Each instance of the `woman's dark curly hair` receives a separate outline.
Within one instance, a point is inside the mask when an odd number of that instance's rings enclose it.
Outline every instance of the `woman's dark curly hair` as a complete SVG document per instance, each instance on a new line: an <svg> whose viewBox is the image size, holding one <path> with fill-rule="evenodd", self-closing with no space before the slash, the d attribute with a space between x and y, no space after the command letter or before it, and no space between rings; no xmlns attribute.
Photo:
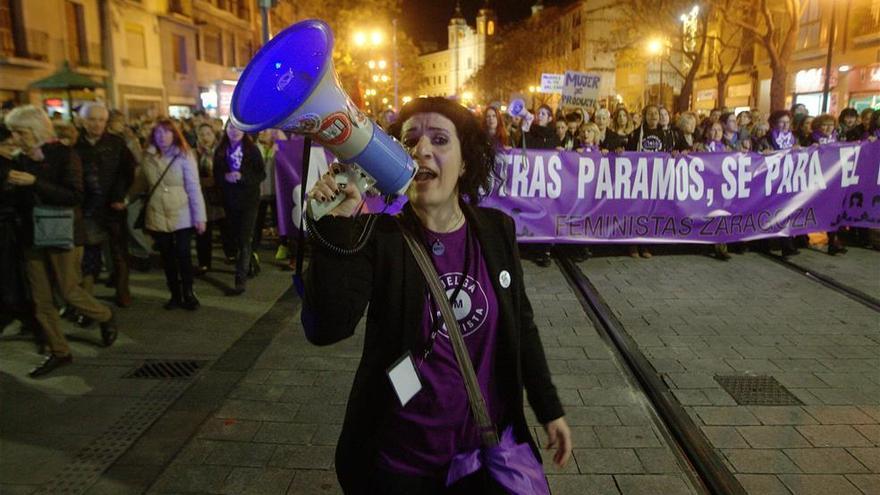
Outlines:
<svg viewBox="0 0 880 495"><path fill-rule="evenodd" d="M449 119L454 124L460 144L464 173L458 180L459 194L471 204L478 204L485 192L490 190L490 177L493 173L495 164L495 148L489 136L483 129L478 119L469 111L454 101L441 97L416 98L403 106L397 120L388 128L389 134L403 142L401 134L404 123L416 114L429 113L437 113Z"/></svg>

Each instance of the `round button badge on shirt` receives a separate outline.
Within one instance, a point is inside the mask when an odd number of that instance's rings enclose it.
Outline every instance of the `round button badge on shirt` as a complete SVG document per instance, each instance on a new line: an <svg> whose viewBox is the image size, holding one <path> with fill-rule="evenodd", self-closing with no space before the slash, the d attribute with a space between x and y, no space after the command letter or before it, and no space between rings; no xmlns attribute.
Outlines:
<svg viewBox="0 0 880 495"><path fill-rule="evenodd" d="M499 275L499 281L502 288L507 288L509 287L511 282L511 278L510 273L506 270L502 270Z"/></svg>

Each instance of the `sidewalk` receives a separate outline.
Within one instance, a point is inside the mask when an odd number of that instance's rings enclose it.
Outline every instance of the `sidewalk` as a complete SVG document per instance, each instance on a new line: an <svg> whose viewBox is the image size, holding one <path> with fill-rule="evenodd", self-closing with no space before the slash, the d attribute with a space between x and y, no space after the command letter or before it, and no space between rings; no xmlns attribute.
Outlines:
<svg viewBox="0 0 880 495"><path fill-rule="evenodd" d="M16 336L10 327L0 339L3 358L0 362L0 494L32 493L42 485L46 492L60 492L60 480L71 481L76 494L94 483L96 469L103 470L133 444L147 426L167 408L192 383L185 380L165 381L121 378L147 359L183 359L209 362L218 358L262 315L267 312L290 283L290 272L283 272L265 261L262 274L250 284L246 294L237 298L224 296L223 288L232 281L232 268L217 260L216 270L203 279L197 279L195 288L203 306L197 311L165 311L162 307L168 296L161 270L155 269L146 274L133 272L131 281L134 304L126 309L114 308L121 330L117 341L111 348L101 348L97 324L90 329L81 329L70 323L64 323L74 357L74 363L40 379L27 378L27 372L42 361L31 340ZM109 298L111 291L99 284L97 294ZM272 254L265 252L262 259L269 260Z"/></svg>
<svg viewBox="0 0 880 495"><path fill-rule="evenodd" d="M362 351L363 321L355 336L333 346L321 348L306 343L297 316L285 320L285 331L279 332L254 365L214 414L207 420L150 489L151 494L190 493L255 494L340 494L333 467L334 453L353 376ZM567 410L567 419L573 431L575 447L573 458L564 470L558 471L545 461L554 494L655 494L674 495L695 493L661 433L654 427L641 394L635 391L612 356L606 343L598 336L557 267L541 269L528 262L524 266L528 289L556 385ZM546 438L527 406L527 413L539 442L546 442Z"/></svg>
<svg viewBox="0 0 880 495"><path fill-rule="evenodd" d="M593 282L630 334L750 494L761 495L877 495L880 491L880 314L758 254L750 253L722 263L705 256L656 256L649 261L624 258L597 258L580 264L580 268ZM848 255L833 257L807 250L792 259L875 295L880 287L880 253L851 248ZM715 380L715 376L771 376L797 398L789 405L741 405Z"/></svg>

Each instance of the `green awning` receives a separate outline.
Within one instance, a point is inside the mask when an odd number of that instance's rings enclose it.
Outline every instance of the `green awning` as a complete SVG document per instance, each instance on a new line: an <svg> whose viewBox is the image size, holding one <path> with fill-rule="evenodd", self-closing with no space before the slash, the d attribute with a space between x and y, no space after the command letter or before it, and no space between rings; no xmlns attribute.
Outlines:
<svg viewBox="0 0 880 495"><path fill-rule="evenodd" d="M57 72L43 79L36 81L30 85L31 88L49 90L94 89L92 88L104 87L104 85L84 75L74 72L70 68L69 63L65 61L61 69Z"/></svg>

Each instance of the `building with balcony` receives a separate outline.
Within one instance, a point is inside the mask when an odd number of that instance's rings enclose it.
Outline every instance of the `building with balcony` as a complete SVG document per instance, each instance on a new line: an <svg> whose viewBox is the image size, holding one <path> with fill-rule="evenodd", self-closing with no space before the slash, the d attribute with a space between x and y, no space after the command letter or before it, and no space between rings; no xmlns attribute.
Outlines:
<svg viewBox="0 0 880 495"><path fill-rule="evenodd" d="M800 25L794 54L787 63L789 68L786 107L802 102L814 116L822 113L823 93L832 17L834 16L836 34L831 44L832 56L828 110L835 115L848 105L860 110L867 107L880 108L880 0L850 0L835 2L808 0ZM747 33L735 40L735 44L745 46L737 61L719 61L718 55L722 47L715 43L709 43L707 56L695 83L693 107L704 112L720 105L736 110L755 107L765 113L770 111L770 84L772 77L768 56L762 47ZM717 17L710 22L710 33L723 38L733 27ZM722 88L718 83L719 65L729 66L731 62L734 66L729 81ZM719 91L723 92L723 98L719 98ZM832 16L831 8L837 10Z"/></svg>
<svg viewBox="0 0 880 495"><path fill-rule="evenodd" d="M0 104L7 106L28 103L45 106L49 111L68 112L67 91L40 91L31 89L29 84L55 73L67 61L73 71L87 76L102 84L107 84L109 72L105 65L105 54L102 50L102 17L98 0L45 0L38 2L26 0L0 0ZM105 97L104 89L72 91L74 106L80 101Z"/></svg>
<svg viewBox="0 0 880 495"><path fill-rule="evenodd" d="M241 72L253 56L258 45L260 24L256 2L245 0L192 0L192 17L197 28L196 43L196 73L200 104L209 114L222 117L228 116L233 91Z"/></svg>
<svg viewBox="0 0 880 495"><path fill-rule="evenodd" d="M527 69L532 73L531 78L539 88L542 74L563 74L567 71L584 72L601 76L598 101L603 105L617 101L616 76L616 55L610 50L609 37L613 34L608 31L615 15L619 15L619 9L614 8L615 0L582 0L560 8L544 8L542 2L538 2L533 9L533 16L542 27L542 55L539 62ZM559 95L541 95L539 101L555 105L558 101Z"/></svg>
<svg viewBox="0 0 880 495"><path fill-rule="evenodd" d="M422 83L419 87L419 94L429 96L448 96L461 94L464 85L484 63L488 44L492 42L498 28L496 14L486 3L479 11L474 28L468 25L458 5L448 25L448 49L424 54L419 57L419 64L422 70Z"/></svg>

